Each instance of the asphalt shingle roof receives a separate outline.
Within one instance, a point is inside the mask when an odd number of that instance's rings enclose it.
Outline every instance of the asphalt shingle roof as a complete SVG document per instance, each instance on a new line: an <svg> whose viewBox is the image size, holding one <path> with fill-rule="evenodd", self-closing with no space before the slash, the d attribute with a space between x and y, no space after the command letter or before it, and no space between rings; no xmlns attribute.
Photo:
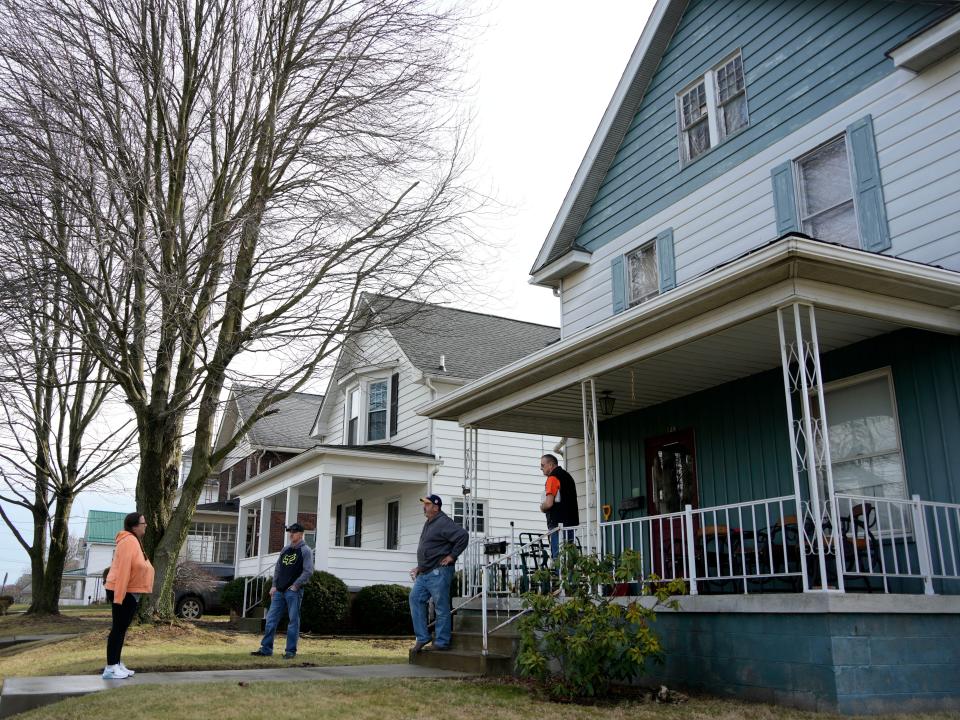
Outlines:
<svg viewBox="0 0 960 720"><path fill-rule="evenodd" d="M86 542L113 543L117 534L123 529L123 521L126 513L109 511L89 510L87 518L85 537Z"/></svg>
<svg viewBox="0 0 960 720"><path fill-rule="evenodd" d="M293 393L270 407L269 414L256 422L249 431L247 437L252 445L263 447L279 447L299 449L307 449L316 445L316 440L309 435L318 411L323 401L323 395L304 393ZM233 393L242 422L251 415L268 391L267 389L242 386L234 386Z"/></svg>
<svg viewBox="0 0 960 720"><path fill-rule="evenodd" d="M399 322L388 329L408 358L418 369L433 374L465 379L479 378L520 359L558 340L561 334L558 327L519 321L486 314L374 295L370 306L382 315L389 325L394 318ZM445 356L445 371L440 370L440 354Z"/></svg>

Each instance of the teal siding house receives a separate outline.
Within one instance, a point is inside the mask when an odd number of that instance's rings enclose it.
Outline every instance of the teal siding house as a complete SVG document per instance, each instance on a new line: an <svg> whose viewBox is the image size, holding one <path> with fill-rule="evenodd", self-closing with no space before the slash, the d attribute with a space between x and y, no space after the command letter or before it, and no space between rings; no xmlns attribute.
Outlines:
<svg viewBox="0 0 960 720"><path fill-rule="evenodd" d="M420 408L427 416L458 421L468 437L480 428L561 435L562 462L578 481L581 524L575 532L586 550L617 554L632 548L643 556L644 574L617 591L636 595L652 577L683 580L689 590L678 613L661 613L657 624L669 656L652 679L697 690L851 714L960 708L960 492L960 3L871 0L658 0L531 271L531 282L554 289L562 301L561 341Z"/></svg>

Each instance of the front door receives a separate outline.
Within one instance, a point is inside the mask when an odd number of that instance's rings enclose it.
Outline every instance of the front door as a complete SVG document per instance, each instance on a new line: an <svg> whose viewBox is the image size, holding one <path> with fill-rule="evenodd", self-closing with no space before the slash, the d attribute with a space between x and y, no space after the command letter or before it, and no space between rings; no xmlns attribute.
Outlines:
<svg viewBox="0 0 960 720"><path fill-rule="evenodd" d="M651 565L653 572L663 579L671 579L683 575L684 555L682 542L683 518L679 514L688 504L698 508L694 434L692 428L646 439L645 445L646 471L647 511L650 516L670 516L653 521L649 536L651 540Z"/></svg>

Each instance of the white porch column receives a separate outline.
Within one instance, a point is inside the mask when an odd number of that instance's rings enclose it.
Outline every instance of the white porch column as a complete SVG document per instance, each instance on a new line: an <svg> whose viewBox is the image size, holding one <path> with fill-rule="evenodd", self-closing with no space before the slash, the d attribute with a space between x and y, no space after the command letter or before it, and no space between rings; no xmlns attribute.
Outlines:
<svg viewBox="0 0 960 720"><path fill-rule="evenodd" d="M600 535L600 527L601 517L600 513L599 460L596 406L596 393L595 380L591 378L581 383L584 438L584 452L586 495L586 523L587 553L595 548L597 553L602 553L602 541ZM591 495L593 495L593 512L591 512ZM596 537L594 540L593 529L595 521Z"/></svg>
<svg viewBox="0 0 960 720"><path fill-rule="evenodd" d="M265 566L264 557L267 553L269 546L270 508L270 498L262 498L260 501L258 561L258 571L263 571Z"/></svg>
<svg viewBox="0 0 960 720"><path fill-rule="evenodd" d="M332 485L333 479L331 475L320 475L318 479L318 498L316 522L316 546L314 552L315 570L327 570L329 566L329 544L331 520Z"/></svg>
<svg viewBox="0 0 960 720"><path fill-rule="evenodd" d="M834 563L839 591L844 591L843 570L840 554L840 530L836 515L827 421L814 307L809 304L794 303L777 309L778 328L792 459L792 470L796 500L803 588L805 592L828 590L828 562ZM806 564L807 547L814 554L820 580L818 587L810 587ZM806 472L809 504L805 506L802 499L800 474ZM795 418L794 407L796 403L801 417ZM812 535L807 534L808 521L813 527Z"/></svg>
<svg viewBox="0 0 960 720"><path fill-rule="evenodd" d="M285 510L285 527L289 526L297 520L299 500L299 491L297 487L291 487L287 489L287 494Z"/></svg>
<svg viewBox="0 0 960 720"><path fill-rule="evenodd" d="M464 510L464 524L470 533L471 541L463 554L463 564L464 574L463 591L465 596L469 597L477 593L479 589L476 585L476 569L480 563L479 543L473 541L473 532L476 526L476 501L478 466L478 429L470 426L464 426L464 454L463 458L464 466L463 494Z"/></svg>

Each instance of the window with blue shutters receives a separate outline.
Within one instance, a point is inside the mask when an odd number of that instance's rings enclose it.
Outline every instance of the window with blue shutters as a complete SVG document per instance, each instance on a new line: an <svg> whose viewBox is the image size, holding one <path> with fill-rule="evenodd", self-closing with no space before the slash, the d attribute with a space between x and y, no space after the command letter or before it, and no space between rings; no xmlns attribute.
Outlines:
<svg viewBox="0 0 960 720"><path fill-rule="evenodd" d="M675 287L676 279L672 229L667 229L624 255L616 257L612 264L614 295L614 314L628 307L632 307Z"/></svg>
<svg viewBox="0 0 960 720"><path fill-rule="evenodd" d="M831 139L792 161L775 167L770 171L778 235L799 231L812 237L874 252L881 252L891 247L882 191L879 166L871 117L867 116L848 127L845 133Z"/></svg>

